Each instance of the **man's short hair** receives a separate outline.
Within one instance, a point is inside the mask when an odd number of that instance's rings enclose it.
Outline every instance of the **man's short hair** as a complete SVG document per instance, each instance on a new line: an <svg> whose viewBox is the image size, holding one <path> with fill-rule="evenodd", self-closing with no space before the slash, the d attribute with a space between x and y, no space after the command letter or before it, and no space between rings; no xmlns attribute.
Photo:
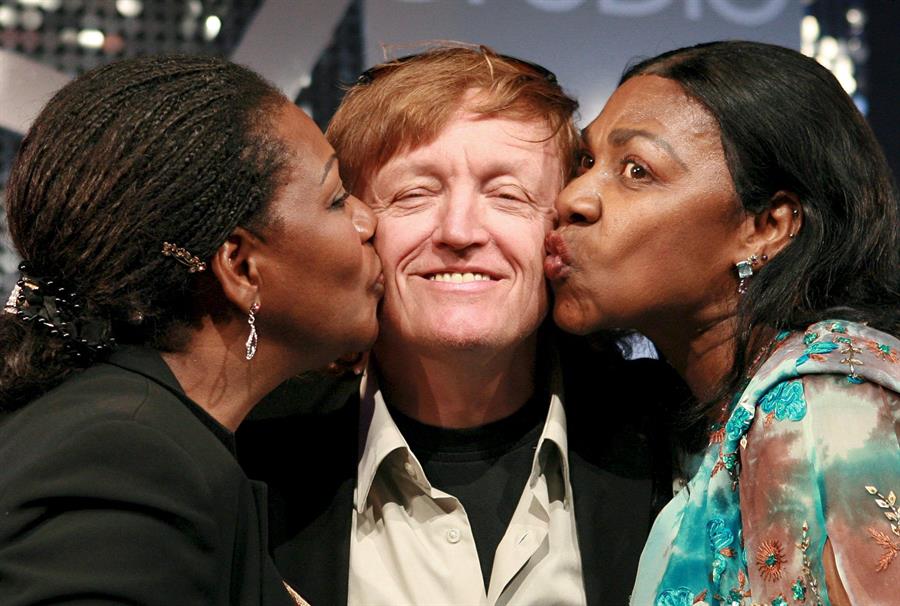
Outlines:
<svg viewBox="0 0 900 606"><path fill-rule="evenodd" d="M525 120L545 120L558 146L566 180L574 174L580 137L573 123L573 115L579 104L564 92L551 72L535 64L499 54L487 47L441 46L419 54L386 62L367 70L347 93L325 133L340 159L341 175L348 187L357 193L373 173L396 155L430 143L462 108L478 114ZM471 90L479 92L474 99L465 99Z"/></svg>

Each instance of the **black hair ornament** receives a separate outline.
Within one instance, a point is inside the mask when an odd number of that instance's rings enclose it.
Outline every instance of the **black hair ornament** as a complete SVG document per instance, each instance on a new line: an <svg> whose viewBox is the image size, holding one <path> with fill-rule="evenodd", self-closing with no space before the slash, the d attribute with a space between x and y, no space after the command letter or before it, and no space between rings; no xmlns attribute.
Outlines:
<svg viewBox="0 0 900 606"><path fill-rule="evenodd" d="M76 360L89 361L98 355L108 352L115 347L111 323L108 319L80 317L82 302L77 293L58 280L34 275L26 261L18 265L21 275L3 311L14 314L22 321L40 324L49 330L50 334L62 338L67 348Z"/></svg>

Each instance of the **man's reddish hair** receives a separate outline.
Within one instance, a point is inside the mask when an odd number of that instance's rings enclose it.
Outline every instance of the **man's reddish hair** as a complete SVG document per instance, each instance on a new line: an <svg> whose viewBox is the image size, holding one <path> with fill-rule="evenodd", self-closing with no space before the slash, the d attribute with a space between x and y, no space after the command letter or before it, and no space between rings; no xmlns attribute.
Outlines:
<svg viewBox="0 0 900 606"><path fill-rule="evenodd" d="M573 115L579 104L563 91L552 75L528 63L500 55L487 47L441 46L411 57L387 62L369 70L359 83L350 88L327 128L326 135L340 159L342 177L349 188L358 194L375 171L399 153L411 150L434 140L460 109L486 115L497 115L525 120L545 120L558 146L566 180L574 173L577 151L580 146L580 136L573 123ZM477 91L474 100L467 93Z"/></svg>

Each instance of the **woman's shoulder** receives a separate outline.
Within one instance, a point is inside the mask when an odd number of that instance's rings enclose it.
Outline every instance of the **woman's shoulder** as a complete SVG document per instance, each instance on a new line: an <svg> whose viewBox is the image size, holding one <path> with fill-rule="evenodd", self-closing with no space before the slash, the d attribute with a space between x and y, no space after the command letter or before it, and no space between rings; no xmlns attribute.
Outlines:
<svg viewBox="0 0 900 606"><path fill-rule="evenodd" d="M150 378L110 364L100 363L71 377L54 389L7 416L0 425L0 460L17 462L6 468L9 473L14 467L24 472L31 466L43 466L49 463L66 468L69 461L78 460L96 466L129 465L140 464L141 458L151 462L159 472L177 468L187 475L195 471L202 484L225 481L239 468L229 450L175 393Z"/></svg>
<svg viewBox="0 0 900 606"><path fill-rule="evenodd" d="M860 324L832 320L811 325L805 332L781 333L776 337L772 353L739 396L724 430L722 450L726 453L735 453L739 446L747 450L749 455L776 442L804 440L829 441L832 436L869 435L870 428L858 427L865 419L874 428L883 418L892 423L898 418L898 393L900 389L900 366L897 359L899 345L896 338Z"/></svg>
<svg viewBox="0 0 900 606"><path fill-rule="evenodd" d="M67 434L105 422L138 422L142 409L148 406L169 408L171 403L177 402L177 397L148 378L109 364L100 363L70 376L62 383L16 411L7 414L0 426L0 436L6 437L0 443L7 443L17 435L28 432L33 428L44 434L57 432Z"/></svg>
<svg viewBox="0 0 900 606"><path fill-rule="evenodd" d="M149 379L108 364L100 363L73 374L60 384L17 410L7 413L0 427L0 444L8 445L34 433L68 435L85 427L90 427L105 421L126 421L133 418L143 405L149 400L166 400L166 394L154 394L161 397L153 398L151 383Z"/></svg>
<svg viewBox="0 0 900 606"><path fill-rule="evenodd" d="M796 392L797 387L792 387L801 377L804 385L828 384L840 380L849 385L874 383L894 392L900 392L900 340L889 334L862 324L840 320L828 320L812 324L804 332L782 333L776 338L774 351L751 379L739 401L747 407Z"/></svg>
<svg viewBox="0 0 900 606"><path fill-rule="evenodd" d="M753 405L752 423L743 442L746 460L764 464L767 469L786 468L790 466L809 466L821 474L848 473L850 469L873 471L880 468L896 475L900 452L895 427L900 417L900 394L897 385L900 364L897 360L896 339L882 332L851 322L831 321L816 324L800 335L793 336L778 360L761 370L759 384L765 386L752 393L747 402Z"/></svg>
<svg viewBox="0 0 900 606"><path fill-rule="evenodd" d="M767 387L755 397L756 411L741 451L740 503L747 554L756 554L756 567L748 570L754 593L769 595L796 590L805 593L804 587L793 583L811 573L820 583L825 575L815 558L809 571L802 566L807 553L821 553L826 540L850 575L841 579L856 603L887 603L883 597L896 591L888 588L896 567L897 527L895 496L900 475L900 449L895 428L900 415L900 396L896 388L898 370L896 338L862 325L837 320L813 325L803 333L794 335L768 370Z"/></svg>
<svg viewBox="0 0 900 606"><path fill-rule="evenodd" d="M163 601L175 594L192 603L215 603L231 566L231 555L242 527L258 527L250 485L228 452L203 425L179 401L177 395L145 377L102 364L68 380L57 389L21 408L0 429L0 512L0 576L7 575L27 596L55 597L77 591L129 601Z"/></svg>

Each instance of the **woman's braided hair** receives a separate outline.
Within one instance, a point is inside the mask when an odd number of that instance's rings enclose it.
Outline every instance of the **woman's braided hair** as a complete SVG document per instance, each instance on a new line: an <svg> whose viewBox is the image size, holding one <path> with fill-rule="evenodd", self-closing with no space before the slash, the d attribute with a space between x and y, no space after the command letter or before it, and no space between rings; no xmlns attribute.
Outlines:
<svg viewBox="0 0 900 606"><path fill-rule="evenodd" d="M218 58L173 56L139 58L106 65L84 74L60 90L40 113L23 141L9 179L6 198L9 232L31 275L49 277L78 293L80 318L107 320L116 341L149 345L165 351L183 347L188 326L196 316L193 295L210 281L161 253L163 242L173 242L206 261L238 224L258 228L265 222L266 206L275 191L284 156L281 141L272 134L271 114L286 98L252 71ZM68 342L39 323L24 322L13 313L0 313L0 408L13 409L51 388L96 356L73 356Z"/></svg>

